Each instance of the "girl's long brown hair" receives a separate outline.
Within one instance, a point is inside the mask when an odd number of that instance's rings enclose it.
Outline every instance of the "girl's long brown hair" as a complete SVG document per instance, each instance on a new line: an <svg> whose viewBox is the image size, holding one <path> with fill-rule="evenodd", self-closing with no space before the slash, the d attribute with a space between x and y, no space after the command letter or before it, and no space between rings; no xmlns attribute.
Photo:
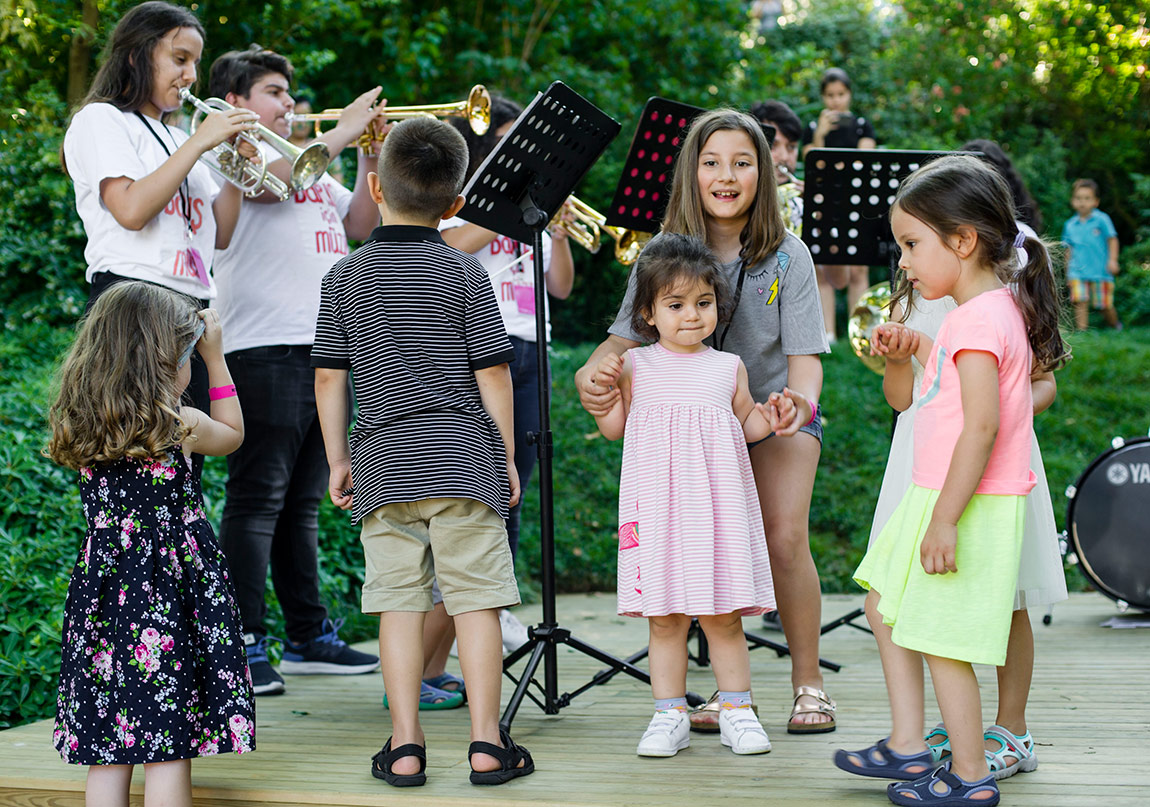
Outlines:
<svg viewBox="0 0 1150 807"><path fill-rule="evenodd" d="M171 30L181 28L193 28L204 38L205 28L191 10L160 0L149 0L130 9L119 21L110 36L101 58L101 63L88 93L81 103L81 107L97 102L106 102L126 112L141 108L151 97L153 77L153 52L157 43Z"/></svg>
<svg viewBox="0 0 1150 807"><path fill-rule="evenodd" d="M1026 236L1023 245L1029 259L1024 267L1018 268L1014 242L1018 234L1013 197L1007 183L999 173L973 156L952 155L925 164L905 179L896 194L891 210L897 206L935 231L944 243L962 227L972 228L977 234L981 262L993 269L1003 281L1012 285L1015 300L1025 320L1036 371L1043 372L1061 367L1071 358L1059 330L1060 300L1047 247L1042 240ZM904 274L891 301L900 304L904 312L910 312L910 288Z"/></svg>
<svg viewBox="0 0 1150 807"><path fill-rule="evenodd" d="M196 310L194 304L184 296L152 284L134 281L115 284L99 297L81 323L76 339L64 360L57 377L58 392L49 412L50 438L45 453L56 462L73 469L126 457L140 458L161 457L189 433L177 414L181 391L177 382L179 356L195 337Z"/></svg>
<svg viewBox="0 0 1150 807"><path fill-rule="evenodd" d="M662 231L686 234L707 241L706 217L697 179L700 153L707 141L715 132L731 130L745 132L754 144L758 160L759 180L747 223L740 236L742 248L740 254L745 266L750 267L764 260L782 244L786 234L779 203L774 170L768 142L760 124L750 116L732 109L716 109L700 115L692 124L675 165L667 211L662 226Z"/></svg>

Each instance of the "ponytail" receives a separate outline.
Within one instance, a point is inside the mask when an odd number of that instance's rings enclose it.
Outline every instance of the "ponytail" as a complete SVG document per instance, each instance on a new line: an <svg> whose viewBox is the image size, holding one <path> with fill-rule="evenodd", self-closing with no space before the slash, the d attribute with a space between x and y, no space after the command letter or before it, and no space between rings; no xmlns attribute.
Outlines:
<svg viewBox="0 0 1150 807"><path fill-rule="evenodd" d="M1034 355L1034 369L1039 372L1055 370L1065 365L1071 358L1071 352L1062 339L1059 328L1059 315L1061 308L1059 288L1056 284L1049 252L1042 240L1026 235L1023 244L1027 257L1026 263L1011 274L1010 281L1014 291L1014 297L1026 323L1029 341Z"/></svg>

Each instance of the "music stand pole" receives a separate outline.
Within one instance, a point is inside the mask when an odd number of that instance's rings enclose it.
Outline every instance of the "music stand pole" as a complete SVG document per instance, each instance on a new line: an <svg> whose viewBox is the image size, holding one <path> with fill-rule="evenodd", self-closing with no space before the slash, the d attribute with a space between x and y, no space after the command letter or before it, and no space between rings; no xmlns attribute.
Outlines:
<svg viewBox="0 0 1150 807"><path fill-rule="evenodd" d="M553 445L550 423L550 395L546 324L546 289L542 245L543 230L576 185L620 129L619 124L561 82L555 82L533 101L472 177L464 191L468 204L460 215L472 222L533 245L532 256L539 387L540 430L531 437L539 459L541 572L543 621L528 629L529 641L504 658L504 673L517 684L500 719L500 726L508 731L524 698L530 698L547 714L555 714L574 697L599 682L594 680L571 693L559 694L557 646L563 644L610 666L612 673L623 672L649 685L650 675L634 665L579 640L557 622L552 473ZM510 668L530 653L519 679L513 676ZM542 686L534 679L541 663L544 667ZM542 691L542 700L528 689L533 684Z"/></svg>

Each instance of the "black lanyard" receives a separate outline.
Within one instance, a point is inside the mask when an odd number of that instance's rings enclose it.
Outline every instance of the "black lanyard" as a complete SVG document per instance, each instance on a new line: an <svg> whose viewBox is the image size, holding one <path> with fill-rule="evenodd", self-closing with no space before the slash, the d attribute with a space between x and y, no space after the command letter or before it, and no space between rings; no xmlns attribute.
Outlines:
<svg viewBox="0 0 1150 807"><path fill-rule="evenodd" d="M739 274L733 301L728 320L721 333L716 340L716 349L721 351L730 328L733 323L734 317L740 302L744 283L746 276L745 261L740 256L739 263Z"/></svg>
<svg viewBox="0 0 1150 807"><path fill-rule="evenodd" d="M177 190L181 201L180 210L189 231L191 230L191 215L190 192L186 175ZM133 112L144 124L163 149L166 155L170 157L172 153L165 142L151 126L147 119L138 111ZM166 125L160 121L170 136L172 136Z"/></svg>

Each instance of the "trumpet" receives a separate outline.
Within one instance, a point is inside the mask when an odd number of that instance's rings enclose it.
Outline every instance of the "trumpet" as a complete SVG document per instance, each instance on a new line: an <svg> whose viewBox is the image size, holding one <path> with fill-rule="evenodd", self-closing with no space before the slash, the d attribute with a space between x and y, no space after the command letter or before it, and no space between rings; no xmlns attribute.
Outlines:
<svg viewBox="0 0 1150 807"><path fill-rule="evenodd" d="M867 368L880 375L884 374L885 360L882 356L872 355L870 351L871 344L870 338L874 328L890 320L891 292L889 283L882 282L867 288L860 297L848 322L848 336L853 351Z"/></svg>
<svg viewBox="0 0 1150 807"><path fill-rule="evenodd" d="M649 233L607 225L605 216L574 196L570 196L550 223L551 227L563 229L570 238L593 254L598 253L600 246L601 234L605 233L615 241L615 259L628 267L636 261L641 250L652 237ZM574 221L563 220L564 211L571 211Z"/></svg>
<svg viewBox="0 0 1150 807"><path fill-rule="evenodd" d="M489 130L491 115L491 96L483 85L477 84L470 91L467 99L459 102L437 105L427 105L387 107L383 110L383 116L389 121L425 116L438 118L451 117L461 117L466 118L473 132L481 136ZM339 120L344 108L331 108L312 113L290 113L285 117L289 124L300 122L313 122L316 137L322 133L322 123ZM369 152L373 142L381 142L386 134L380 125L373 120L355 142L365 152Z"/></svg>
<svg viewBox="0 0 1150 807"><path fill-rule="evenodd" d="M302 149L266 127L257 125L258 139L244 132L237 136L254 147L258 156L254 161L241 156L235 145L226 141L209 150L212 157L204 162L223 178L251 197L267 191L282 201L287 199L293 190L307 190L321 178L332 159L326 144L318 141ZM198 99L185 87L179 90L181 100L192 105L197 111L190 122L190 131L194 133L204 116L218 110L227 110L235 108L220 98ZM291 161L291 182L286 183L268 170L267 158L259 145L259 138L268 143L278 152Z"/></svg>

